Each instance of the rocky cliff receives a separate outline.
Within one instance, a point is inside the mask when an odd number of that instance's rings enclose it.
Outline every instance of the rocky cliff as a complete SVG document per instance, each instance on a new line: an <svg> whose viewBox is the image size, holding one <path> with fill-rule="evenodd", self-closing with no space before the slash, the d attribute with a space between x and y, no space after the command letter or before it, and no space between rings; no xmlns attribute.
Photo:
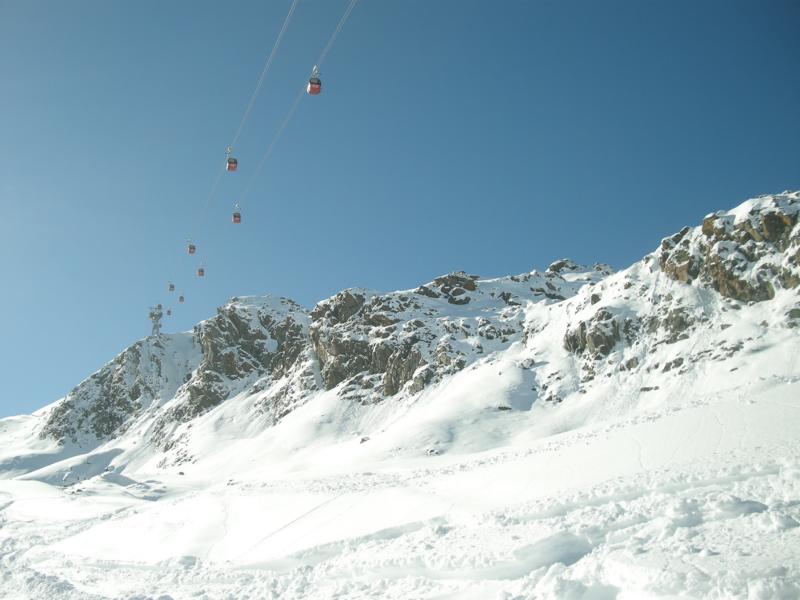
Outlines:
<svg viewBox="0 0 800 600"><path fill-rule="evenodd" d="M188 333L151 337L136 343L78 386L48 412L39 431L40 437L91 449L137 426L146 442L180 460L194 420L234 399L245 399L254 420L264 427L277 423L316 394L332 392L344 403L365 406L413 399L430 387L446 383L454 374L514 349L525 354L516 362L531 375L530 399L558 403L585 392L594 381L625 372L644 380L647 373L682 373L691 361L721 359L741 350L746 340L734 337L701 355L697 340L732 326L725 313L780 298L780 303L765 311L764 327L794 328L800 321L798 289L800 282L800 193L786 193L749 200L732 211L710 214L697 227L687 227L662 241L657 251L618 274L602 263L587 267L562 259L544 270L488 280L465 272L449 273L411 290L383 293L360 289L346 289L308 310L286 298L234 298ZM668 348L668 361L654 350Z"/></svg>

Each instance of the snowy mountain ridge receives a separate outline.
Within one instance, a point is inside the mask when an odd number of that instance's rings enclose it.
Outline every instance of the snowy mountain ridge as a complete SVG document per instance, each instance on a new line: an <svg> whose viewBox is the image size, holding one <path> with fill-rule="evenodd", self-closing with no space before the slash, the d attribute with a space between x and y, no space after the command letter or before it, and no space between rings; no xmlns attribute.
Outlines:
<svg viewBox="0 0 800 600"><path fill-rule="evenodd" d="M798 212L797 192L749 200L733 210L708 215L700 227L686 228L662 241L659 250L624 272L613 275L607 264L585 268L566 260L554 262L546 271L485 280L460 272L442 276L415 289L384 294L362 289L347 289L307 310L287 298L234 298L190 333L166 335L139 341L78 386L50 412L38 435L85 450L108 441L143 420L150 419L149 442L164 451L174 450L185 424L240 393L250 397L265 426L272 425L315 393L334 389L343 400L372 405L395 396L406 399L476 362L505 351L524 338L527 348L552 353L552 343L544 350L539 340L561 339L571 358L570 368L556 371L533 369L537 385L530 400L559 401L580 390L600 371L656 369L646 358L651 347L686 339L709 314L713 289L730 302L770 301L778 291L797 289L800 278L796 225ZM672 363L676 367L700 357L677 353ZM180 452L163 463L189 459ZM686 287L668 285L669 280L694 284Z"/></svg>
<svg viewBox="0 0 800 600"><path fill-rule="evenodd" d="M415 289L384 294L363 289L347 289L319 303L309 312L287 298L259 297L235 298L219 309L216 316L197 325L192 332L143 339L82 383L52 410L39 436L88 450L126 431L141 419L154 419L150 434L153 445L168 451L174 447L173 435L185 423L242 392L253 399L256 411L272 424L314 393L335 388L340 398L371 404L396 395L413 396L430 383L454 373L482 357L509 347L523 332L523 301L557 302L576 293L587 282L598 281L611 272L604 264L585 269L568 261L559 261L544 273L535 272L489 280L454 272Z"/></svg>
<svg viewBox="0 0 800 600"><path fill-rule="evenodd" d="M491 598L800 597L800 448L795 437L800 418L800 192L786 192L752 199L664 239L653 253L619 273L602 264L586 267L561 259L542 271L490 279L455 271L411 290L386 293L347 288L309 310L286 298L235 297L190 332L146 338L127 349L57 402L31 415L0 420L0 507L7 494L9 510L0 508L0 567L18 569L7 580L22 598L30 580L52 597L138 597L99 571L110 563L153 593L175 597L304 597ZM70 514L66 528L45 526L41 544L24 540L25 523L44 514L17 501L23 492ZM746 539L747 556L732 553L730 535ZM222 575L231 563L244 570L241 578ZM19 527L2 538L3 522ZM169 579L176 567L187 579ZM82 556L82 568L68 566Z"/></svg>

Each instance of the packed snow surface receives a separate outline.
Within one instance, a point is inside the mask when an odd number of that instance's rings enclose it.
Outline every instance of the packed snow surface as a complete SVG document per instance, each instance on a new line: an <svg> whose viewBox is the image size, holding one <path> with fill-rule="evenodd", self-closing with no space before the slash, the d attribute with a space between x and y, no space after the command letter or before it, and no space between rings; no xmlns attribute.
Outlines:
<svg viewBox="0 0 800 600"><path fill-rule="evenodd" d="M703 388L665 409L639 411L626 417L536 438L507 419L492 426L518 432L512 444L494 450L464 454L376 460L359 440L330 438L304 451L253 437L216 452L210 440L207 458L178 472L139 472L136 479L110 471L65 489L31 480L4 480L0 485L3 598L651 598L690 597L794 598L800 593L800 454L797 442L800 419L797 379L769 369L748 384ZM293 433L319 427L329 407L321 397L285 426ZM541 414L541 426L559 430L559 416ZM409 420L405 433L419 435L419 421Z"/></svg>
<svg viewBox="0 0 800 600"><path fill-rule="evenodd" d="M198 372L200 352L188 334L176 334L136 355L148 359L157 354L170 368L124 367L129 355L118 356L120 385L150 385L154 391L133 422L101 440L58 443L40 435L44 423L63 400L30 415L0 420L0 599L299 599L576 600L700 598L800 599L800 367L799 288L777 290L767 302L735 302L697 281L682 282L665 276L653 254L623 272L588 275L571 266L558 298L521 300L498 309L492 302L502 292L519 299L527 278L479 280L472 304L453 306L447 317L423 304L444 330L454 330L447 319L479 322L492 311L521 328L475 352L464 350L467 365L420 389L375 400L345 394L347 383L309 392L278 420L256 409L264 390L231 384L226 400L180 425L179 435L160 446L152 438L159 412L181 402L181 378ZM744 222L756 211L781 204L782 214L797 215L798 194L751 201L715 216L722 228ZM243 299L240 312L254 329L264 306L294 316L302 333L310 326L300 308L273 300ZM456 342L477 349L481 342L468 331ZM88 391L76 397L75 411L94 401ZM596 347L578 350L567 348L588 337ZM262 342L274 352L279 342L269 337ZM403 316L408 321L426 318L422 312Z"/></svg>

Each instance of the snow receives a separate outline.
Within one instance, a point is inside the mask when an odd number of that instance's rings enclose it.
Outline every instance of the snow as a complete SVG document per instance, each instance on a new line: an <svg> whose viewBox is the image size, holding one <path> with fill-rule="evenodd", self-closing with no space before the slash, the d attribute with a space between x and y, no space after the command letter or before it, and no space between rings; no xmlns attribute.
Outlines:
<svg viewBox="0 0 800 600"><path fill-rule="evenodd" d="M800 593L800 528L800 455L796 441L800 412L795 382L772 376L730 395L689 397L680 407L642 413L484 452L376 461L358 452L363 445L350 444L351 462L331 473L324 458L271 475L245 464L245 477L215 482L214 469L202 461L188 468L185 476L165 472L134 485L101 476L82 482L80 490L54 487L38 481L2 481L0 495L5 500L2 560L11 597L26 597L27 579L51 577L74 585L64 597L159 597L321 597L519 598L760 597ZM137 497L135 490L146 486L155 493L148 498Z"/></svg>
<svg viewBox="0 0 800 600"><path fill-rule="evenodd" d="M56 462L61 458L69 456L71 452L70 448L59 447L53 440L37 440L37 433L44 417L41 410L34 414L0 419L0 435L2 439L0 446L0 471L2 477L12 477L26 473Z"/></svg>
<svg viewBox="0 0 800 600"><path fill-rule="evenodd" d="M729 300L696 282L686 285L666 278L653 255L621 272L565 266L558 292L565 300L543 297L508 306L497 298L504 292L517 299L550 279L537 272L522 277L481 280L470 304L458 306L426 296L399 318L426 319L437 335L465 348L466 367L414 394L403 393L372 403L341 397L339 388L309 392L283 419L272 421L255 409L272 388L255 392L242 384L222 404L180 426L182 448L190 460L179 464L164 461L165 451L148 442L158 412L180 400L180 383L201 359L188 333L173 336L158 353L164 358L163 389L126 430L101 443L59 446L37 435L53 406L32 415L0 420L0 598L251 599L311 600L379 598L457 600L737 598L748 599L800 598L800 330L787 324L787 310L799 305L797 289L778 289L772 300L750 304ZM679 310L691 321L679 337L660 327L616 346L596 361L564 349L564 333L607 312L617 325L660 317ZM289 314L307 329L310 321L300 308L274 297L234 299L228 306L256 322L261 311ZM474 351L481 318L522 325L506 342L483 340L483 352ZM786 195L758 198L717 217L738 220L786 201ZM380 297L388 302L407 291Z"/></svg>
<svg viewBox="0 0 800 600"><path fill-rule="evenodd" d="M729 211L719 211L713 214L723 221L730 220L734 223L740 223L751 219L752 216L760 212L767 212L773 209L778 209L785 214L790 215L795 215L800 213L800 205L797 201L800 197L800 192L793 192L788 191L777 195L766 194L746 201Z"/></svg>

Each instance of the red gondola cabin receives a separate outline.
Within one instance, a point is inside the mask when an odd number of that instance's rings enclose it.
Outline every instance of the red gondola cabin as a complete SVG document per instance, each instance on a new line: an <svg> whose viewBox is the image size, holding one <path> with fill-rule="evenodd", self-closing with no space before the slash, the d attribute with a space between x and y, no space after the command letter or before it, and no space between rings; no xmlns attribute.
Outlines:
<svg viewBox="0 0 800 600"><path fill-rule="evenodd" d="M229 172L234 172L237 170L238 166L238 162L236 158L232 158L230 156L227 160L227 164L226 169Z"/></svg>
<svg viewBox="0 0 800 600"><path fill-rule="evenodd" d="M321 93L321 82L320 78L316 77L310 77L307 88L307 93L311 95L317 95Z"/></svg>
<svg viewBox="0 0 800 600"><path fill-rule="evenodd" d="M314 64L308 84L307 89L307 93L311 95L316 95L320 94L321 90L321 85L320 72L318 66Z"/></svg>

